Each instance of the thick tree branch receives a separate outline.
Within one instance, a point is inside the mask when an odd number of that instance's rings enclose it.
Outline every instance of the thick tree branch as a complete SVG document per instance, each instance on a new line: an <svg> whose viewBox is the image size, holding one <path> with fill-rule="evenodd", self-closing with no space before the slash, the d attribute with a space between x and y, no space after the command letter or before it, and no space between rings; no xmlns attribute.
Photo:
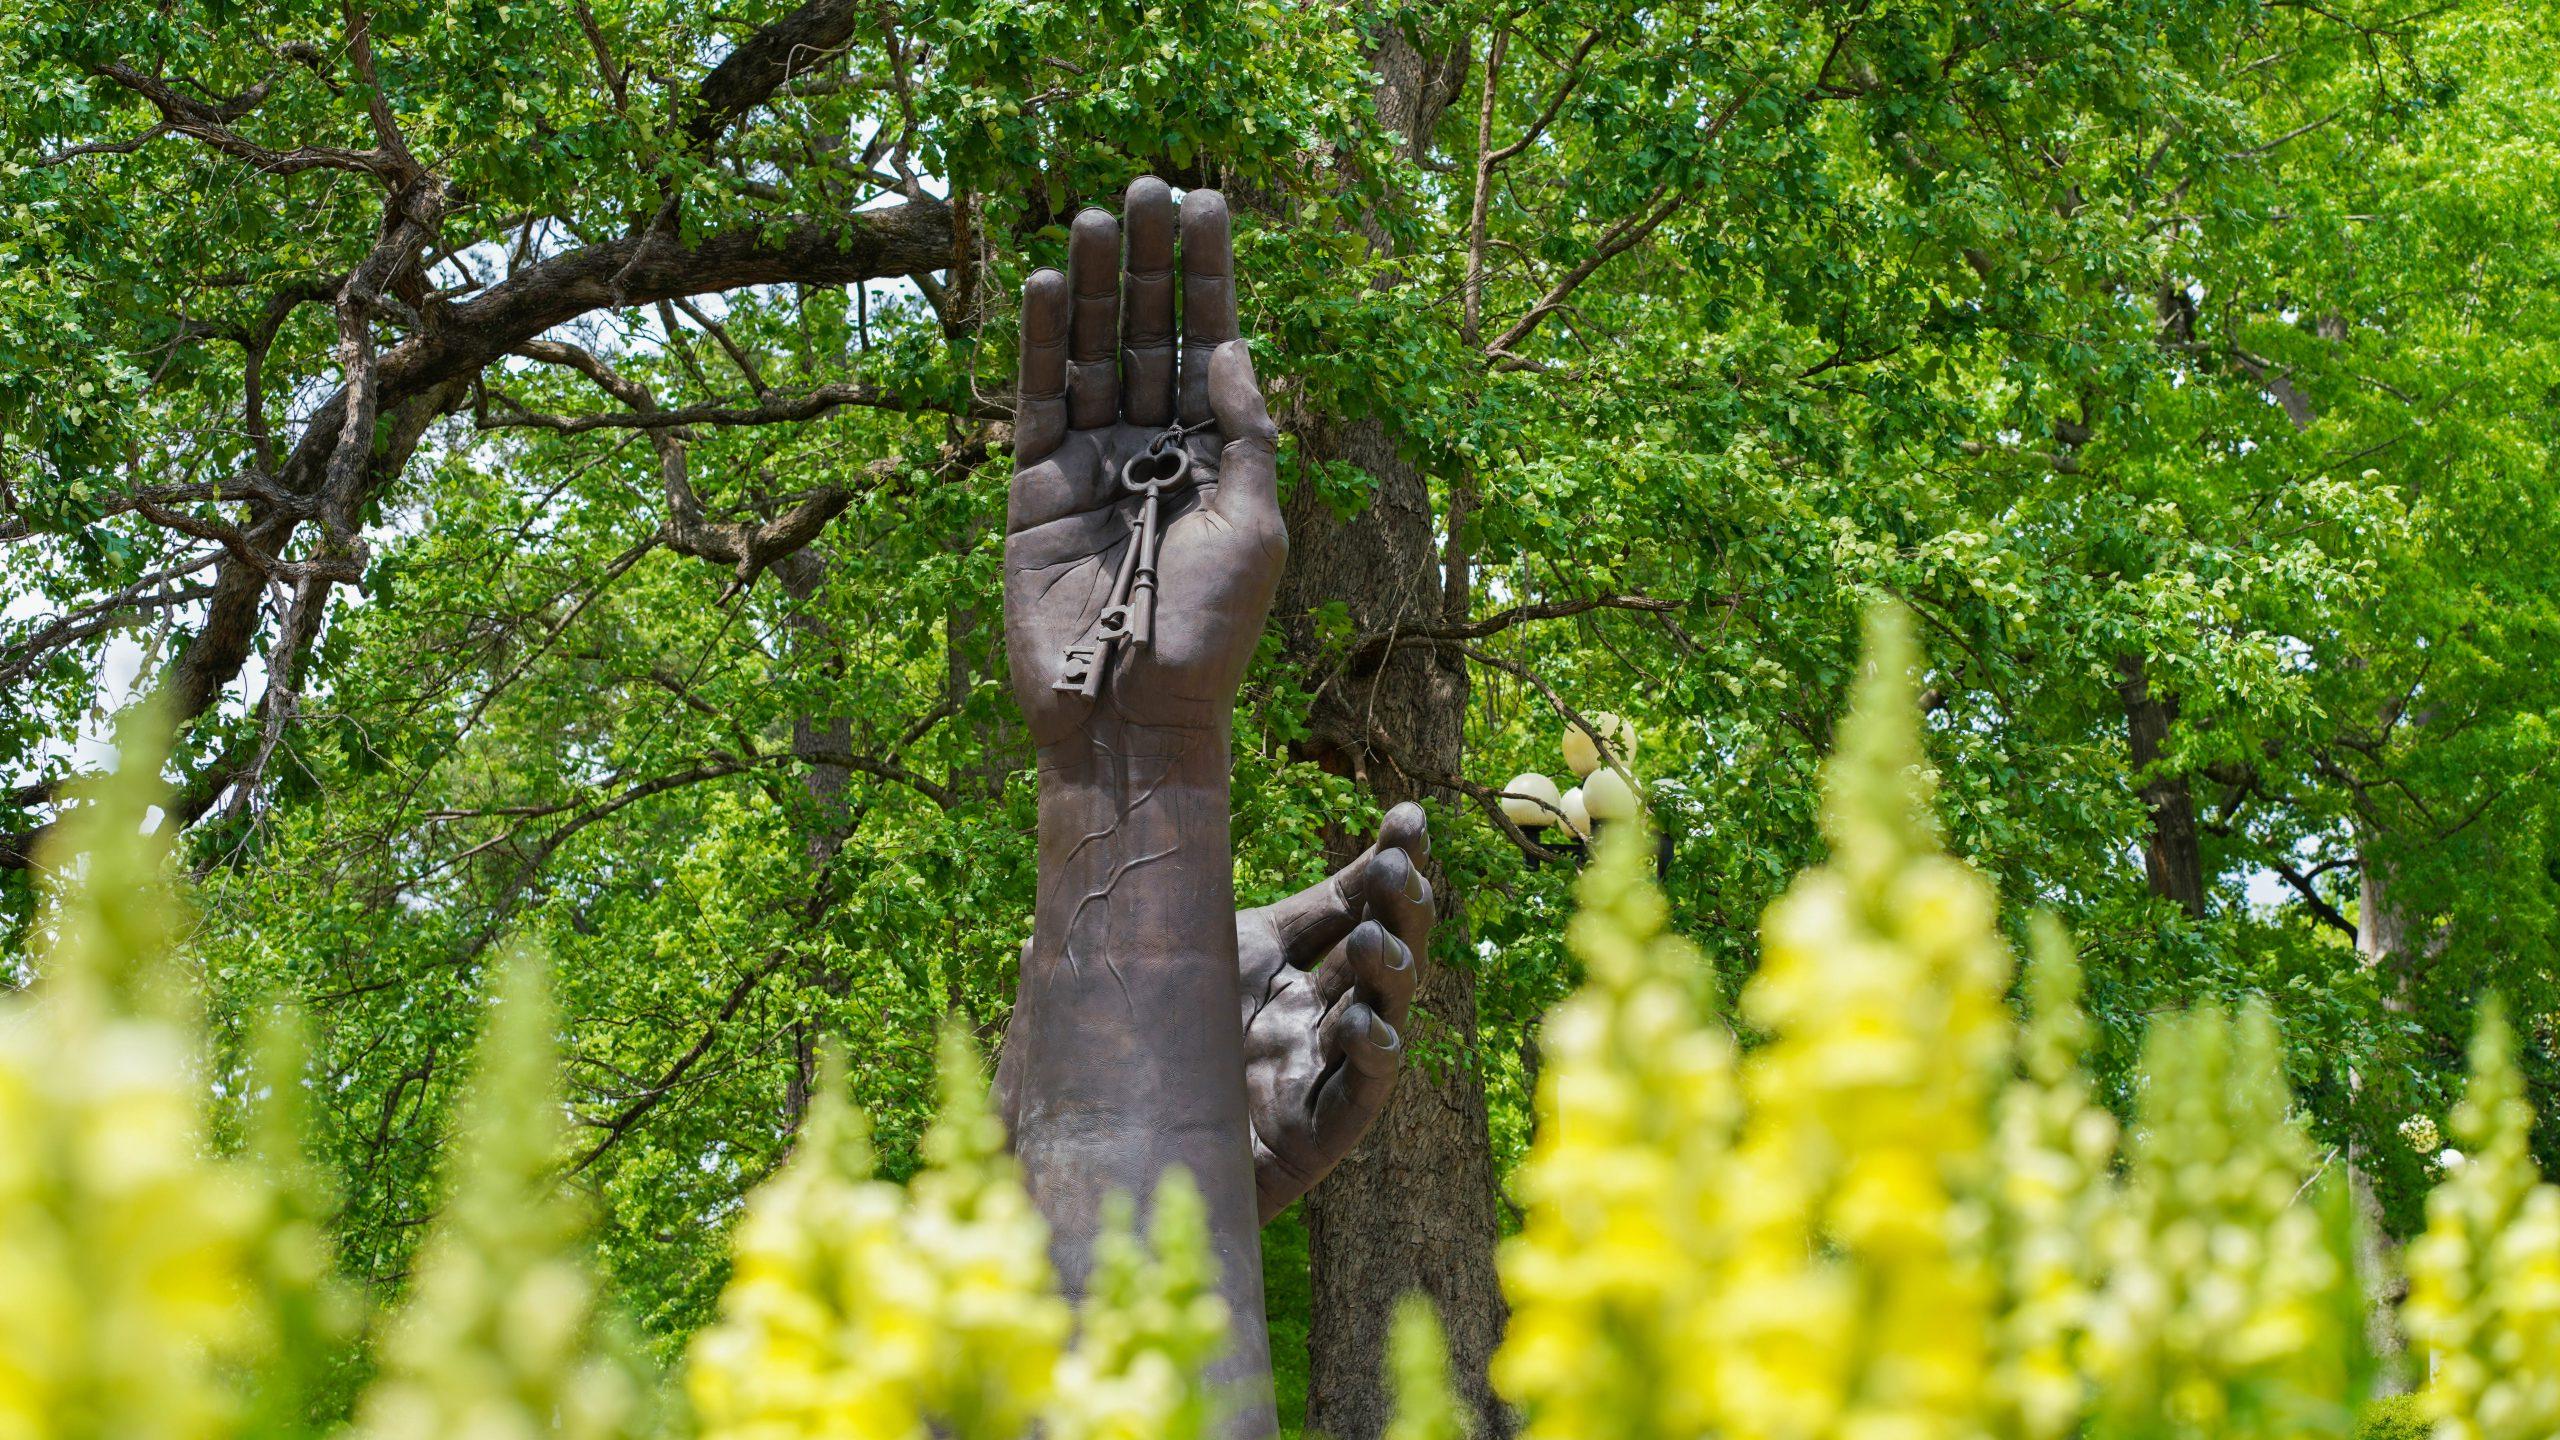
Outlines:
<svg viewBox="0 0 2560 1440"><path fill-rule="evenodd" d="M810 420L843 406L904 413L927 412L951 413L967 419L998 421L1011 419L1011 410L980 402L957 408L936 400L904 395L862 382L839 382L788 396L773 396L754 406L704 404L671 409L555 415L517 408L510 415L489 417L479 422L482 429L522 428L574 435L603 429L660 429L704 426L754 426Z"/></svg>
<svg viewBox="0 0 2560 1440"><path fill-rule="evenodd" d="M2281 862L2270 862L2270 869L2297 892L2310 914L2321 923L2352 937L2358 934L2357 926L2320 895L2310 877Z"/></svg>
<svg viewBox="0 0 2560 1440"><path fill-rule="evenodd" d="M707 148L733 123L762 104L784 83L825 63L846 47L862 24L879 13L877 7L850 0L810 0L782 19L767 26L736 48L705 78L698 92L699 107L685 129L695 148Z"/></svg>

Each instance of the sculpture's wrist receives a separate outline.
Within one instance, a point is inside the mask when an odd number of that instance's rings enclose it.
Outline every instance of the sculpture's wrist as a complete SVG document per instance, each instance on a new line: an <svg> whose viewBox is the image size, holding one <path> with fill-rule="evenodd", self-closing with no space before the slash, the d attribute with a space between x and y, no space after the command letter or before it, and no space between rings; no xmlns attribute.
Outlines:
<svg viewBox="0 0 2560 1440"><path fill-rule="evenodd" d="M1229 725L1222 719L1205 719L1196 724L1133 720L1117 715L1098 713L1063 738L1036 748L1039 791L1044 806L1054 801L1111 806L1142 801L1151 790L1215 792L1223 798L1230 784Z"/></svg>
<svg viewBox="0 0 2560 1440"><path fill-rule="evenodd" d="M1017 1017L1044 1034L1031 1063L1083 1071L1073 1058L1096 1046L1116 1050L1104 1037L1175 1030L1191 1037L1238 1023L1227 737L1222 729L1182 730L1121 724L1087 744L1043 750L1039 775L1039 884L1032 943L1026 953ZM1161 1084L1131 1084L1124 1073L1070 1102L1092 1105L1186 1106L1239 1081L1221 1071L1238 1063L1234 1039L1220 1046L1150 1044L1105 1069L1135 1065ZM1085 1089L1089 1077L1081 1073L1054 1078L1051 1101Z"/></svg>
<svg viewBox="0 0 2560 1440"><path fill-rule="evenodd" d="M1038 773L1040 876L1032 959L1036 967L1062 961L1079 974L1087 957L1107 956L1115 965L1155 966L1191 953L1233 949L1229 739L1224 724L1198 727L1142 724L1111 716L1098 718L1069 741L1042 748Z"/></svg>

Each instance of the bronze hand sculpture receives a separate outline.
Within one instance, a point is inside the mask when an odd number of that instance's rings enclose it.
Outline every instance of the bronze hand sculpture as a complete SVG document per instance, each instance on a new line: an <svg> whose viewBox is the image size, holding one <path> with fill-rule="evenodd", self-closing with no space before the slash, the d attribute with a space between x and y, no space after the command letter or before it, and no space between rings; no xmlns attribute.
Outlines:
<svg viewBox="0 0 2560 1440"><path fill-rule="evenodd" d="M1069 273L1036 272L1024 286L1019 397L1006 543L1005 624L1013 689L1038 749L1039 881L1035 918L997 1081L1028 1188L1053 1228L1053 1252L1070 1295L1082 1292L1104 1199L1116 1190L1146 1201L1165 1169L1183 1167L1203 1193L1233 1321L1233 1347L1217 1378L1243 1386L1235 1435L1257 1437L1273 1431L1258 1225L1316 1182L1357 1141L1384 1102L1402 1056L1401 1027L1432 917L1422 811L1401 805L1383 821L1376 846L1323 882L1274 906L1234 913L1229 804L1230 730L1236 688L1257 644L1288 547L1276 492L1276 433L1238 331L1227 206L1215 191L1190 191L1177 214L1169 187L1150 176L1129 187L1123 226L1103 210L1084 211L1072 225Z"/></svg>

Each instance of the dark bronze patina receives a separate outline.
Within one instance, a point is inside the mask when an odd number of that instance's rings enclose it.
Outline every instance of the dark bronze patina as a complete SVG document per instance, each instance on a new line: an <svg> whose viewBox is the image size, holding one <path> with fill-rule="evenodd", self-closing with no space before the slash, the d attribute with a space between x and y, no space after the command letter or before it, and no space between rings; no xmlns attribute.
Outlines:
<svg viewBox="0 0 2560 1440"><path fill-rule="evenodd" d="M1146 1198L1169 1167L1184 1168L1205 1195L1235 1343L1218 1377L1240 1387L1239 1437L1273 1432L1258 1227L1324 1176L1358 1140L1384 1103L1402 1059L1401 1031L1433 917L1422 811L1408 804L1388 813L1371 848L1332 876L1281 903L1235 911L1229 805L1230 733L1235 690L1257 643L1288 548L1276 492L1275 429L1238 330L1227 205L1215 191L1192 190L1177 208L1165 182L1149 177L1129 187L1123 224L1098 208L1075 218L1068 274L1040 270L1024 286L1019 401L1006 545L1005 624L1013 687L1038 749L1039 898L997 1086L1028 1187L1053 1228L1053 1254L1070 1294L1082 1291L1104 1200L1115 1191Z"/></svg>

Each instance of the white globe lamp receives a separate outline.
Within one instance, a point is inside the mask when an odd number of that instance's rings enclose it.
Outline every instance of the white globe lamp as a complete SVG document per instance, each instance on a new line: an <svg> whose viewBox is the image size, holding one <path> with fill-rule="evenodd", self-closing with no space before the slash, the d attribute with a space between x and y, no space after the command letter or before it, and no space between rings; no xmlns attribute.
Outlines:
<svg viewBox="0 0 2560 1440"><path fill-rule="evenodd" d="M1524 772L1505 783L1500 803L1501 812L1514 824L1525 830L1536 830L1556 823L1562 805L1557 783L1539 772Z"/></svg>
<svg viewBox="0 0 2560 1440"><path fill-rule="evenodd" d="M1592 818L1586 806L1586 796L1583 788L1577 787L1566 792L1560 797L1559 807L1563 813L1564 827L1576 839L1587 839L1591 833Z"/></svg>
<svg viewBox="0 0 2560 1440"><path fill-rule="evenodd" d="M1621 766L1631 765L1637 742L1636 728L1622 717L1606 712L1594 712L1587 717L1592 729L1586 730L1580 723L1568 725L1563 738L1563 752L1568 764L1577 776L1588 776L1602 767L1602 757L1594 733L1608 744L1611 759Z"/></svg>
<svg viewBox="0 0 2560 1440"><path fill-rule="evenodd" d="M1588 814L1595 821L1618 821L1635 819L1641 810L1641 803L1634 789L1618 769L1601 768L1593 771L1585 780L1581 789Z"/></svg>

